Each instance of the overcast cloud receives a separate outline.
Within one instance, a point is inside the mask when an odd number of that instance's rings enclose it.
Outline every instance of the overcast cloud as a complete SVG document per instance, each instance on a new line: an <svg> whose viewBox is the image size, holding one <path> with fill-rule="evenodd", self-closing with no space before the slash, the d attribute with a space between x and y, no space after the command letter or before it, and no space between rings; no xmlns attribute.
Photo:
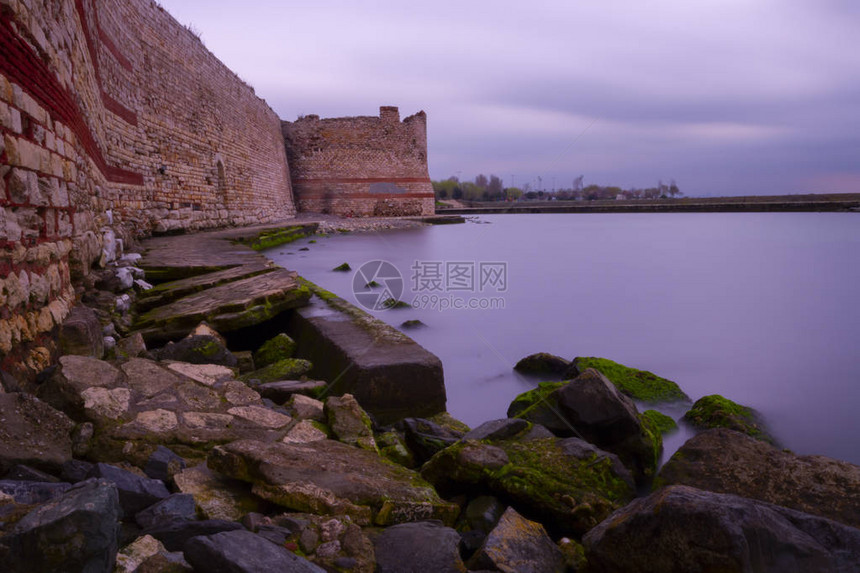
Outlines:
<svg viewBox="0 0 860 573"><path fill-rule="evenodd" d="M230 2L219 0L159 0L173 16L199 31L206 46L251 85L284 120L311 113L326 117L377 114L379 105L398 105L403 117L422 109L428 113L430 174L435 179L493 173L518 186L542 176L544 188L570 186L573 178L583 173L586 182L644 188L674 178L686 195L768 194L815 192L860 192L860 2L852 0L699 0L695 2L626 0L447 1L419 2L325 0Z"/></svg>

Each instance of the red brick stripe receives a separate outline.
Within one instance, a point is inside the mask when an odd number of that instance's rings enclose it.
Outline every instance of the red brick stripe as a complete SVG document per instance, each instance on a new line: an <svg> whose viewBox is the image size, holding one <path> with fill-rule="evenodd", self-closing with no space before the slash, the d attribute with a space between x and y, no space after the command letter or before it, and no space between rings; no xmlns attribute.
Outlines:
<svg viewBox="0 0 860 573"><path fill-rule="evenodd" d="M434 198L435 196L433 192L423 193L379 193L359 192L355 193L345 192L332 193L313 191L308 192L299 190L296 194L300 200L317 199L324 199L330 197L336 199L391 199L414 198Z"/></svg>
<svg viewBox="0 0 860 573"><path fill-rule="evenodd" d="M68 126L75 134L79 142L107 179L112 182L139 185L143 185L143 175L108 165L74 98L61 85L53 73L26 42L16 32L9 14L4 14L0 20L0 72L10 80L17 84L50 113L52 117Z"/></svg>
<svg viewBox="0 0 860 573"><path fill-rule="evenodd" d="M122 54L108 34L104 31L98 23L98 18L97 20L99 38L101 42L114 57L122 67L129 71L133 71L133 65L129 59Z"/></svg>
<svg viewBox="0 0 860 573"><path fill-rule="evenodd" d="M343 183L391 183L395 184L400 183L431 183L430 177L420 178L382 178L299 178L293 179L293 184L316 183L332 184Z"/></svg>

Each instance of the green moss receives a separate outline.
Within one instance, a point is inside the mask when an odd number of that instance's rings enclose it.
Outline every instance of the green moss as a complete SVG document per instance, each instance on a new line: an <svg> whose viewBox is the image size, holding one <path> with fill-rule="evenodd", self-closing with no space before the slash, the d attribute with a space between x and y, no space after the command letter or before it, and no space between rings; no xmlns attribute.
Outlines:
<svg viewBox="0 0 860 573"><path fill-rule="evenodd" d="M452 494L465 491L489 492L500 497L535 519L564 534L580 535L593 527L616 509L630 501L634 494L633 487L613 473L612 462L608 457L591 456L585 459L578 459L563 452L554 437L521 442L512 440L494 442L491 446L487 443L470 441L459 442L436 454L422 469L422 475L431 482ZM488 458L477 453L483 448L502 448L510 462L502 466L482 465L479 460Z"/></svg>
<svg viewBox="0 0 860 573"><path fill-rule="evenodd" d="M471 428L461 421L452 416L447 412L441 412L430 417L424 418L444 428L465 434L469 432Z"/></svg>
<svg viewBox="0 0 860 573"><path fill-rule="evenodd" d="M411 308L410 304L404 301L391 298L387 298L382 304L383 308L388 309L398 309Z"/></svg>
<svg viewBox="0 0 860 573"><path fill-rule="evenodd" d="M311 362L307 360L290 358L282 360L258 370L240 376L240 380L245 381L257 380L261 383L265 383L284 380L294 380L308 373L313 367Z"/></svg>
<svg viewBox="0 0 860 573"><path fill-rule="evenodd" d="M314 244L318 242L315 240L311 240L310 239L309 244Z"/></svg>
<svg viewBox="0 0 860 573"><path fill-rule="evenodd" d="M653 403L658 402L679 401L690 400L675 382L658 376L650 372L631 368L603 358L589 357L578 357L573 361L580 373L589 367L599 371L611 381L619 390L636 400Z"/></svg>
<svg viewBox="0 0 860 573"><path fill-rule="evenodd" d="M526 411L545 401L550 394L568 382L540 382L537 388L518 395L512 402L509 407L507 413L508 417L518 417Z"/></svg>
<svg viewBox="0 0 860 573"><path fill-rule="evenodd" d="M670 417L656 410L646 410L640 414L644 423L648 424L651 429L660 433L661 434L665 434L677 429L678 427L676 422Z"/></svg>
<svg viewBox="0 0 860 573"><path fill-rule="evenodd" d="M380 285L377 281L373 280L371 281L365 285L365 288L375 288L380 286Z"/></svg>
<svg viewBox="0 0 860 573"><path fill-rule="evenodd" d="M332 269L333 271L342 272L347 272L351 270L351 268L349 264L345 262L340 265Z"/></svg>
<svg viewBox="0 0 860 573"><path fill-rule="evenodd" d="M255 250L260 251L271 248L290 243L310 235L310 228L303 226L291 226L277 229L267 229L261 232L255 237L241 239L236 242L245 244Z"/></svg>
<svg viewBox="0 0 860 573"><path fill-rule="evenodd" d="M684 416L684 420L699 428L726 428L741 432L757 439L771 443L775 442L773 438L768 434L755 411L750 408L736 403L720 395L711 395L698 399Z"/></svg>
<svg viewBox="0 0 860 573"><path fill-rule="evenodd" d="M254 363L259 369L285 359L292 357L296 347L295 341L285 333L281 333L266 342L253 354Z"/></svg>

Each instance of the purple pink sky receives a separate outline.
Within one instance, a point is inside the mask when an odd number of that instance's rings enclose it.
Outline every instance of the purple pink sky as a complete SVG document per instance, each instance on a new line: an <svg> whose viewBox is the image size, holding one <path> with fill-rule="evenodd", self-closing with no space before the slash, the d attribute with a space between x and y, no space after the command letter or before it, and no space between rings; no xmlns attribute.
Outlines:
<svg viewBox="0 0 860 573"><path fill-rule="evenodd" d="M427 112L430 177L472 179L479 173L497 173L507 185L536 184L540 176L546 189L566 187L581 173L587 183L645 188L674 178L683 192L690 196L860 191L860 3L855 0L608 0L604 2L553 0L514 2L504 0L436 1L262 0L244 3L222 0L159 0L176 19L199 32L208 49L249 83L285 121L309 113L327 117L378 114L379 105L399 105L402 118L422 109Z"/></svg>

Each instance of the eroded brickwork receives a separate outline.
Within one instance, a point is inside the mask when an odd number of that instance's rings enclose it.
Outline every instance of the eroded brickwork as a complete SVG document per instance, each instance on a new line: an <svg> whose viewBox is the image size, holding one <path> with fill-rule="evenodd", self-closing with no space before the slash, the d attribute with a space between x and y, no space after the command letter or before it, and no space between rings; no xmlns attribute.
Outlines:
<svg viewBox="0 0 860 573"><path fill-rule="evenodd" d="M282 123L296 201L300 210L337 214L345 216L379 216L432 215L434 211L434 197L427 166L426 114L420 112L400 121L397 107L381 107L379 117L354 117L321 119L315 115L306 116L295 121Z"/></svg>
<svg viewBox="0 0 860 573"><path fill-rule="evenodd" d="M286 218L295 213L279 119L266 103L209 52L196 37L151 0L0 0L0 361L32 361L34 369L47 360L39 343L63 320L75 298L73 284L95 264L112 260L124 241L149 232L248 224Z"/></svg>

